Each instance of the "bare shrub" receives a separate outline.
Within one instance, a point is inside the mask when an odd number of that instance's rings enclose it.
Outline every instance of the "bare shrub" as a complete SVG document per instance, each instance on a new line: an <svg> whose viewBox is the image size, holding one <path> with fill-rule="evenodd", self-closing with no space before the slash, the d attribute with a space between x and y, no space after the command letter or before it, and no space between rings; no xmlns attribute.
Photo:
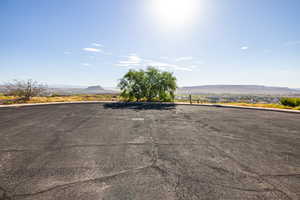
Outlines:
<svg viewBox="0 0 300 200"><path fill-rule="evenodd" d="M21 80L15 80L11 82L5 84L5 94L7 95L20 97L24 99L24 100L28 100L32 97L37 96L41 96L46 95L47 91L47 86L44 84L38 82L31 79L29 79L25 81Z"/></svg>

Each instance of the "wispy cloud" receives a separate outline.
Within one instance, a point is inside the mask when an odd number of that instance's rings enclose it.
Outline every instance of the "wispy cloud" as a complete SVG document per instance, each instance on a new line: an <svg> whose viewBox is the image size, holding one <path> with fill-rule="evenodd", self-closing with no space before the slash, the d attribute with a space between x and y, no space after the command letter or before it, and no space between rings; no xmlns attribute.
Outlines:
<svg viewBox="0 0 300 200"><path fill-rule="evenodd" d="M118 61L120 62L115 65L123 67L136 66L141 65L142 59L143 58L141 58L135 54L131 54L128 56L126 56L126 60L125 60Z"/></svg>
<svg viewBox="0 0 300 200"><path fill-rule="evenodd" d="M81 50L85 51L92 52L104 52L100 49L96 48L84 48Z"/></svg>
<svg viewBox="0 0 300 200"><path fill-rule="evenodd" d="M174 60L177 62L186 61L193 60L193 57L189 56L185 57L180 57Z"/></svg>
<svg viewBox="0 0 300 200"><path fill-rule="evenodd" d="M174 64L163 62L151 60L145 60L144 67L151 66L157 67L158 68L162 70L173 70L188 71L192 71L192 68L184 66L182 66Z"/></svg>
<svg viewBox="0 0 300 200"><path fill-rule="evenodd" d="M296 40L294 41L289 41L284 43L285 46L289 46L300 45L300 40Z"/></svg>
<svg viewBox="0 0 300 200"><path fill-rule="evenodd" d="M248 50L250 48L247 46L243 46L239 49L244 50Z"/></svg>
<svg viewBox="0 0 300 200"><path fill-rule="evenodd" d="M89 52L100 53L104 55L112 55L112 53L108 52L107 52L103 50L98 47L99 48L89 47L88 48L84 48L81 50Z"/></svg>
<svg viewBox="0 0 300 200"><path fill-rule="evenodd" d="M91 64L87 63L81 63L82 66L91 66Z"/></svg>
<svg viewBox="0 0 300 200"><path fill-rule="evenodd" d="M175 70L188 71L192 71L198 67L196 66L184 66L166 62L158 61L159 60L146 59L142 58L135 54L131 54L128 56L126 56L126 60L122 60L115 64L116 66L127 67L140 68L144 68L149 66L153 66L158 68L162 70Z"/></svg>
<svg viewBox="0 0 300 200"><path fill-rule="evenodd" d="M90 45L94 46L99 47L105 47L101 44L97 43L93 43Z"/></svg>

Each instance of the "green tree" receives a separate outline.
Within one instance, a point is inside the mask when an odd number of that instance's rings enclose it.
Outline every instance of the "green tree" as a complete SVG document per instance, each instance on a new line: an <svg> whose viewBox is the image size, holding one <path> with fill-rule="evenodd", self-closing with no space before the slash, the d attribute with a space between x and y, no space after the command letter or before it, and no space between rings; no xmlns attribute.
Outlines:
<svg viewBox="0 0 300 200"><path fill-rule="evenodd" d="M130 101L137 100L135 101L139 101L144 97L145 87L144 89L145 83L145 74L143 70L135 71L137 70L130 70L130 71L126 73L122 79L120 81L118 86L119 86L122 92L121 91L121 96L126 99Z"/></svg>
<svg viewBox="0 0 300 200"><path fill-rule="evenodd" d="M161 83L159 85L159 98L164 101L169 101L174 100L175 95L174 93L177 87L176 80L176 79L171 73L167 72L162 72L160 76L160 81Z"/></svg>
<svg viewBox="0 0 300 200"><path fill-rule="evenodd" d="M134 100L138 101L142 100L153 101L174 101L174 93L177 87L176 80L172 73L168 72L163 72L153 67L148 67L146 71L142 70L136 71L138 70L131 70L125 74L123 78L120 81L118 86L120 87L121 91L121 96L129 101L134 101Z"/></svg>

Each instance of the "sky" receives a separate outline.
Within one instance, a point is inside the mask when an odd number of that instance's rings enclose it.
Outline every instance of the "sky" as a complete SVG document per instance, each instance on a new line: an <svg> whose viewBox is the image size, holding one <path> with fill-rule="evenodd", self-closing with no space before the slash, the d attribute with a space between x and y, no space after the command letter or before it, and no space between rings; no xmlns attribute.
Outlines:
<svg viewBox="0 0 300 200"><path fill-rule="evenodd" d="M300 0L294 0L50 0L0 0L0 84L15 79L33 79L51 85L72 85L77 86L100 85L106 87L115 87L119 79L130 69L144 69L148 66L154 66L162 70L173 72L177 78L179 86L187 86L221 84L251 84L300 88Z"/></svg>

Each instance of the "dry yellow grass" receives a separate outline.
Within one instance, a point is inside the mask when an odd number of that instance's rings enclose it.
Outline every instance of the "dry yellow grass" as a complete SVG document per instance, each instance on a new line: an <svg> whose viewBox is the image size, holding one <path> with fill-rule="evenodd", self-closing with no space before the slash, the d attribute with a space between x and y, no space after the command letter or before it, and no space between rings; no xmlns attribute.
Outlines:
<svg viewBox="0 0 300 200"><path fill-rule="evenodd" d="M75 95L73 96L66 96L48 97L34 97L30 99L27 103L39 103L56 102L67 102L86 101L115 101L119 98L113 95Z"/></svg>
<svg viewBox="0 0 300 200"><path fill-rule="evenodd" d="M292 107L286 106L279 104L259 104L243 103L224 103L225 105L229 105L244 106L254 107L269 108L285 109L300 110L300 107Z"/></svg>
<svg viewBox="0 0 300 200"><path fill-rule="evenodd" d="M12 96L8 96L0 95L0 100L8 100L15 99L18 97Z"/></svg>
<svg viewBox="0 0 300 200"><path fill-rule="evenodd" d="M286 109L296 110L300 110L300 106L298 107L294 107L286 106L279 104L265 104L259 103L261 104L257 103L256 104L246 103L240 103L233 102L229 103L215 103L218 104L225 105L242 106L252 107L269 108ZM189 101L175 101L179 103L181 102L184 103L189 103ZM197 104L194 100L193 103L193 104ZM201 104L206 104L204 103L198 103Z"/></svg>
<svg viewBox="0 0 300 200"><path fill-rule="evenodd" d="M115 95L73 95L71 96L65 96L37 97L33 97L29 100L25 102L7 102L7 104L20 103L39 103L58 102L67 102L86 101L118 101L119 99L119 97ZM18 97L6 96L0 96L0 100L12 100L17 98Z"/></svg>
<svg viewBox="0 0 300 200"><path fill-rule="evenodd" d="M81 95L63 96L43 97L34 97L30 99L31 100L24 102L20 102L23 103L38 103L59 102L66 102L95 101L119 101L121 100L119 96L117 95L112 95L108 94L106 95ZM289 109L296 110L300 110L300 107L291 107L278 104L261 104L241 103L236 103L232 102L234 103L223 103L221 104L227 105L244 106L255 107L268 108ZM18 97L12 96L6 96L0 95L0 101L3 100L10 100L15 99ZM9 102L9 104L15 103L13 102ZM175 102L179 102L181 101L177 101Z"/></svg>

